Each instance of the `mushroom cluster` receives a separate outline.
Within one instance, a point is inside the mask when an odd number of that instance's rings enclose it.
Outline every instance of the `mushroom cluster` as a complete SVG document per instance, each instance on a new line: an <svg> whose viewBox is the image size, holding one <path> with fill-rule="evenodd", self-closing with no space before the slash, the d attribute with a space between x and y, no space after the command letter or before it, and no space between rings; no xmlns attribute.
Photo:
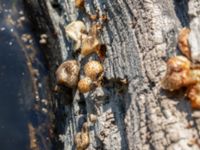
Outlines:
<svg viewBox="0 0 200 150"><path fill-rule="evenodd" d="M73 43L73 50L76 51L80 50L80 56L77 58L87 58L91 54L96 54L98 59L99 60L91 60L87 61L84 65L78 61L74 59L75 60L67 60L60 65L55 72L57 84L65 86L71 88L77 88L80 93L86 93L90 91L96 87L100 85L103 78L104 68L100 61L104 60L105 56L106 46L101 43L99 36L99 32L103 26L99 23L92 24L88 31L84 22L79 20L75 20L77 21L73 21L64 27L66 35L66 37L70 39ZM82 150L86 149L89 145L90 141L89 132L88 127L89 129L89 123L95 124L97 120L97 116L94 114L90 114L88 117L88 121L83 124L81 131L76 134L74 141L77 149ZM84 0L75 0L75 7L83 10L85 2ZM107 21L108 19L106 15L99 17L98 13L95 18L96 22L98 18L103 22ZM94 21L91 17L89 13L89 20ZM83 75L80 75L80 72L83 73ZM87 11L85 15L88 15Z"/></svg>
<svg viewBox="0 0 200 150"><path fill-rule="evenodd" d="M79 81L78 86L78 88L81 93L85 93L89 91L94 87L98 85L98 84L101 80L103 75L103 70L104 72L103 66L100 62L94 60L87 62L87 63L84 67L84 69L85 77Z"/></svg>
<svg viewBox="0 0 200 150"><path fill-rule="evenodd" d="M200 66L190 61L191 57L191 52L190 47L188 42L189 32L190 34L190 29L186 28L184 28L180 31L178 39L178 44L180 51L186 56L174 56L170 58L167 62L167 70L165 76L161 82L162 88L171 91L178 90L183 87L187 87L187 92L186 94L191 103L192 108L196 109L200 109Z"/></svg>
<svg viewBox="0 0 200 150"><path fill-rule="evenodd" d="M100 51L101 43L98 37L98 32L101 28L101 26L97 24L92 25L92 26L88 32L89 33L87 33L85 24L81 21L73 21L65 27L66 36L68 37L75 42L74 46L74 50L76 50L80 49L81 51L81 55L85 57L86 56L91 54L92 53L98 53L99 49Z"/></svg>
<svg viewBox="0 0 200 150"><path fill-rule="evenodd" d="M74 88L74 87L78 86L78 88L81 93L85 93L88 92L99 84L102 78L104 69L102 64L98 61L94 60L87 62L83 68L84 70L85 76L79 81L78 82L80 74L79 73L81 68L79 62L75 60L68 60L64 62L57 68L56 75L57 82L58 84L62 84L68 87ZM88 32L89 33L87 33L85 24L81 21L73 21L65 27L66 36L70 38L74 43L74 50L76 50L80 49L80 54L85 57L93 53L100 54L101 46L100 41L98 38L98 31L100 28L100 26L96 24L92 26Z"/></svg>

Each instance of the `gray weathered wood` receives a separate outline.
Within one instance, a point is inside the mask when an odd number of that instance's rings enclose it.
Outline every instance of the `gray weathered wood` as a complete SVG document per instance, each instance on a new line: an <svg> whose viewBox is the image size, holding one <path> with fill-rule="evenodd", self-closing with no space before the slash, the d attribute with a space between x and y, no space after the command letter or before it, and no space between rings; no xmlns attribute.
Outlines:
<svg viewBox="0 0 200 150"><path fill-rule="evenodd" d="M166 149L170 150L173 149L200 149L198 144L190 144L193 139L199 139L200 133L200 113L197 111L192 111L189 103L184 95L184 90L177 92L170 93L165 91L160 88L160 80L164 76L166 68L165 62L170 56L179 54L177 47L177 39L178 31L184 26L189 26L190 22L194 17L198 17L200 13L200 1L196 0L159 0L85 0L85 10L89 13L93 14L99 8L100 14L107 12L109 21L105 24L101 33L101 38L107 47L106 58L103 63L105 70L105 78L106 82L100 87L88 94L80 95L76 89L71 90L67 89L67 96L51 97L56 110L65 107L65 113L60 114L64 121L56 120L59 125L64 127L64 131L58 133L64 136L60 136L64 143L64 150L75 149L74 140L75 134L80 131L81 126L91 112L97 115L98 119L97 124L90 124L90 144L88 149L105 149L109 150L114 149L136 149L140 150L151 149L155 149L159 150ZM88 27L92 24L91 20L86 16L84 11L76 8L73 0L25 0L29 13L31 19L38 33L45 33L49 36L47 46L43 47L44 51L47 56L51 71L52 83L52 88L55 84L55 70L60 63L65 60L74 58L78 59L78 54L74 54L71 41L65 38L64 26L70 22L78 19L84 21ZM64 101L69 101L73 99L72 104L65 105ZM85 63L87 59L95 59L94 55L80 62ZM125 79L129 80L127 85L120 81Z"/></svg>

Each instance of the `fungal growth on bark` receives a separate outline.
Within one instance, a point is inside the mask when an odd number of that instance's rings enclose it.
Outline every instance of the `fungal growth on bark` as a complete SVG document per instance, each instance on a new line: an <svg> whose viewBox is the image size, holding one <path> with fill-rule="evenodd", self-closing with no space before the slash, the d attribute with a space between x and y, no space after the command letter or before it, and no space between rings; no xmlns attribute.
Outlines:
<svg viewBox="0 0 200 150"><path fill-rule="evenodd" d="M75 44L74 49L76 50L80 48L81 48L81 55L86 56L92 53L98 53L98 50L99 52L101 46L100 41L97 34L98 30L102 29L100 28L102 27L98 24L93 24L89 31L87 35L86 32L86 28L85 24L81 21L74 21L66 26L65 29L66 35L71 38L71 39L75 41Z"/></svg>
<svg viewBox="0 0 200 150"><path fill-rule="evenodd" d="M78 88L81 93L85 93L89 92L93 88L98 85L99 85L99 80L100 82L103 76L103 70L104 72L103 66L100 62L93 60L92 60L88 62L87 63L84 67L84 69L85 77L81 79L78 83Z"/></svg>
<svg viewBox="0 0 200 150"><path fill-rule="evenodd" d="M79 63L75 60L69 60L64 62L58 67L58 68L56 72L56 79L58 84L61 84L71 88L77 86L78 81L79 77L79 73L80 69Z"/></svg>
<svg viewBox="0 0 200 150"><path fill-rule="evenodd" d="M181 87L185 87L187 88L187 92L186 95L189 99L191 103L192 108L196 109L200 109L200 72L199 65L197 65L191 64L191 63L186 57L182 56L175 56L171 58L170 58L167 63L167 72L163 80L162 81L162 87L165 89L172 91L180 89Z"/></svg>
<svg viewBox="0 0 200 150"><path fill-rule="evenodd" d="M102 64L100 62L93 60L91 61L89 61L84 67L84 72L86 76L91 78L93 81L98 80L102 77L104 69Z"/></svg>
<svg viewBox="0 0 200 150"><path fill-rule="evenodd" d="M196 109L200 108L200 83L193 85L188 88L187 92L187 96L189 99L191 103L192 108Z"/></svg>
<svg viewBox="0 0 200 150"><path fill-rule="evenodd" d="M191 57L191 53L189 44L188 39L190 31L191 30L187 28L183 28L179 33L178 40L178 46L182 53L190 59Z"/></svg>
<svg viewBox="0 0 200 150"><path fill-rule="evenodd" d="M182 87L186 87L187 89L186 95L190 101L193 109L200 109L200 68L199 64L195 64L189 60L193 54L193 53L190 49L188 39L190 31L191 32L189 28L184 28L180 31L178 41L178 45L181 51L186 57L182 56L175 56L170 58L167 62L167 71L165 76L163 80L162 81L162 86L164 89L172 91L180 89ZM189 59L185 58L188 57Z"/></svg>
<svg viewBox="0 0 200 150"><path fill-rule="evenodd" d="M101 60L104 56L104 53L102 53L100 52L102 47L98 38L98 32L101 28L101 25L97 24L93 24L90 29L88 33L87 35L87 33L85 24L81 21L74 21L65 27L65 31L67 36L68 36L73 40L75 41L75 47L74 45L75 50L81 48L81 54L82 56L86 56L92 53L96 53L100 58ZM90 91L91 90L93 85L97 85L98 83L96 82L100 81L103 75L103 70L104 72L103 66L97 61L89 61L84 67L85 77L78 82L78 88L81 93L85 93ZM65 78L66 80L66 77L62 77L62 80L59 79L61 78L59 75L58 79L59 77L58 83L63 83L63 79ZM78 5L78 6L84 2L85 1L75 1L76 5ZM74 86L76 85L77 81L77 79L75 84L74 82ZM69 83L66 83L67 81L64 82L67 84L67 87ZM59 69L60 73L61 72L60 70L62 69Z"/></svg>
<svg viewBox="0 0 200 150"><path fill-rule="evenodd" d="M85 150L89 145L90 141L88 128L88 124L89 123L85 122L82 127L81 132L78 132L75 137L75 143L77 150Z"/></svg>
<svg viewBox="0 0 200 150"><path fill-rule="evenodd" d="M84 56L86 56L92 53L96 53L95 52L97 53L100 49L100 40L98 38L98 30L100 30L101 26L97 24L96 24L92 25L92 26L89 32L88 36L83 37L82 39L81 54Z"/></svg>
<svg viewBox="0 0 200 150"><path fill-rule="evenodd" d="M65 32L68 37L75 41L75 44L74 49L76 50L80 48L81 46L82 39L86 37L87 36L83 33L86 31L86 27L84 23L81 21L74 21L72 22L65 27Z"/></svg>
<svg viewBox="0 0 200 150"><path fill-rule="evenodd" d="M85 93L89 92L92 88L93 80L92 82L91 78L87 77L85 77L79 81L78 84L78 88L81 93Z"/></svg>
<svg viewBox="0 0 200 150"><path fill-rule="evenodd" d="M86 36L82 39L81 54L84 56L86 56L97 51L99 48L100 44L98 39L91 36Z"/></svg>
<svg viewBox="0 0 200 150"><path fill-rule="evenodd" d="M182 56L173 56L175 57L171 57L167 62L167 71L165 76L163 80L162 81L162 87L165 89L172 91L180 89L182 87L184 87L195 83L196 81L191 74L190 67L191 67L191 63L190 62L186 57Z"/></svg>
<svg viewBox="0 0 200 150"><path fill-rule="evenodd" d="M142 1L132 0L77 0L71 1L65 0L24 0L28 2L31 1L36 5L29 6L34 10L29 15L40 14L42 15L33 16L33 24L37 23L38 31L48 33L47 51L45 53L49 59L52 71L59 60L66 58L80 60L80 70L79 79L76 88L65 91L70 93L65 96L61 87L61 93L55 93L52 97L53 106L58 102L55 112L59 112L56 116L61 118L55 118L55 131L61 131L56 133L64 134L63 141L63 149L84 149L88 150L97 149L120 149L124 150L133 149L153 149L157 150L164 149L199 149L198 145L193 146L186 143L192 139L199 139L199 112L193 116L188 108L188 104L184 104L185 100L184 96L188 98L188 102L191 102L193 108L200 108L198 97L199 80L198 69L193 67L195 62L200 62L200 57L192 52L192 42L195 44L193 48L195 52L200 52L199 39L197 35L200 35L200 19L196 20L197 22L196 30L190 25L196 18L200 18L200 0L184 0L160 1L146 0ZM95 75L93 80L84 69L87 60L98 60L103 65L105 84L95 89L97 83L101 74ZM167 90L174 92L172 93L161 91L158 82L165 66L161 66L165 58L173 54L177 54L177 46L182 51L180 56L174 56L168 60L166 68L166 75L163 74L162 87ZM84 119L88 119L88 124L93 126L88 129L89 135L83 136L81 131L82 125L81 123ZM65 23L70 24L65 27L67 38L73 44L67 44L64 40L63 31ZM65 101L60 102L60 98L64 99L68 97L74 102L69 105L65 106ZM96 26L97 32L95 34L95 27L91 27L96 23L102 24L103 30L99 30L100 27ZM185 28L181 30L180 34L177 34L178 29L183 25L188 25L190 29ZM76 26L76 19L82 20L78 28ZM103 49L107 47L107 53L103 53L98 49ZM96 118L89 114L91 113L97 114L97 121L94 125ZM90 138L90 142L83 142L86 138ZM74 46L79 53L73 53ZM89 91L86 95L78 91L86 92ZM55 30L58 35L56 38L54 35ZM190 43L190 37L193 32L193 36ZM104 41L108 45L102 46ZM180 103L176 100L183 99ZM58 5L52 5L52 1ZM86 81L85 87L82 81ZM73 141L76 134L76 142ZM72 20L75 24L71 24ZM195 60L193 56L197 56ZM173 98L174 94L178 94Z"/></svg>
<svg viewBox="0 0 200 150"><path fill-rule="evenodd" d="M75 0L75 7L78 8L83 8L84 6L84 1L86 0Z"/></svg>

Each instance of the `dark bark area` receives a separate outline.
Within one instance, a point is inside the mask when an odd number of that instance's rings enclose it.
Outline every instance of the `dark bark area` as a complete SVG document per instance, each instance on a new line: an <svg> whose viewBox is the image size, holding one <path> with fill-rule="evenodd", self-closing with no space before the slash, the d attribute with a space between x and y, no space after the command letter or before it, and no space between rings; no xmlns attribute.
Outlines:
<svg viewBox="0 0 200 150"><path fill-rule="evenodd" d="M200 2L197 0L167 0L93 0L85 0L85 11L93 15L97 9L100 10L100 14L107 12L108 16L108 20L105 24L101 33L101 38L107 49L105 61L103 63L105 69L104 78L105 81L102 87L83 95L79 94L77 90L64 88L61 93L55 94L52 98L55 108L55 119L58 129L58 134L63 134L64 149L75 149L74 140L75 134L80 131L83 122L87 120L87 116L91 113L96 114L98 118L96 123L90 125L90 144L88 149L138 149L142 150L149 149L199 149L198 144L190 144L194 137L198 140L200 135L200 113L197 111L192 111L189 103L184 95L184 89L178 92L169 93L161 89L160 85L160 81L164 75L166 68L166 60L171 56L180 54L177 48L177 39L178 31L184 26L189 26L192 19L199 16L200 12ZM74 58L79 60L79 56L72 49L72 43L65 37L64 26L75 20L83 20L89 28L92 23L83 10L77 9L75 7L74 1L68 0L25 0L26 6L31 20L38 34L45 33L48 35L48 43L43 48L48 60L51 71L52 87L55 87L55 70L62 61ZM97 59L93 54L81 61L82 67L86 61L92 59ZM127 80L129 84L124 84L121 80Z"/></svg>

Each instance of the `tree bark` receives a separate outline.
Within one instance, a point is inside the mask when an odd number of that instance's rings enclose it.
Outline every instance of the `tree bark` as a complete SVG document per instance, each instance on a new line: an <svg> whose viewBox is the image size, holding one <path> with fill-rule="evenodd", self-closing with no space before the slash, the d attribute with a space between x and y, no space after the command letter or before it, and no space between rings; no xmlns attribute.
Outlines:
<svg viewBox="0 0 200 150"><path fill-rule="evenodd" d="M173 92L168 92L161 89L160 82L164 75L166 70L166 60L171 56L181 54L177 48L177 36L180 29L185 26L189 27L192 20L200 15L200 1L196 0L109 0L85 0L85 10L75 8L74 0L25 0L25 4L38 35L45 32L48 36L48 41L47 45L42 47L47 57L50 70L51 82L52 87L56 86L55 77L55 71L59 64L65 60L72 59L79 59L79 56L72 49L72 42L65 37L64 26L75 20L82 20L86 23L87 27L91 26L92 22L85 13L95 14L96 10L99 10L100 14L107 13L108 17L108 21L104 23L103 29L101 33L101 39L107 48L105 60L102 62L105 68L104 77L104 84L87 94L82 95L75 89L64 88L60 94L53 94L52 99L55 111L55 120L60 140L63 140L65 150L75 149L74 138L77 132L80 132L83 122L85 122L90 113L97 115L97 122L90 125L89 131L90 143L87 149L90 150L94 149L139 150L153 149L160 150L182 149L187 150L200 148L199 140L200 134L200 112L192 110L190 104L185 97L184 90ZM89 59L96 59L96 56L92 55L81 61L82 67ZM127 79L128 83L124 83Z"/></svg>

